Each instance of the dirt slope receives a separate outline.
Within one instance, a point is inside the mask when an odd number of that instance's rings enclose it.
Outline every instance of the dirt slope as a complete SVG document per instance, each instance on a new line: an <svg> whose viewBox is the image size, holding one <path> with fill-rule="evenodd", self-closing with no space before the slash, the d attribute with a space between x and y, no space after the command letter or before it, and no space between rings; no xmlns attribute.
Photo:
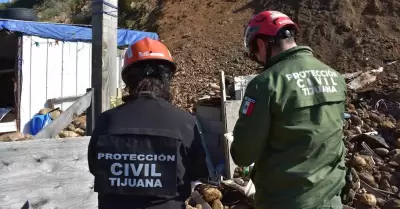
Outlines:
<svg viewBox="0 0 400 209"><path fill-rule="evenodd" d="M248 2L247 0L208 0L200 1L196 0L172 1L165 1L165 3L161 16L158 21L160 35L170 48L179 65L179 71L174 83L174 91L179 96L175 102L179 107L190 108L194 99L208 94L212 95L217 92L206 85L215 83L219 70L223 70L229 75L242 75L253 73L256 65L246 60L243 56L244 51L242 38L244 27L253 13L265 9L279 10L289 15L298 23L302 30L299 43L311 46L319 58L341 72L351 72L385 66L385 71L381 76L383 80L374 83L388 92L399 87L397 80L400 68L399 62L388 66L384 63L400 59L400 2L396 0L360 0L356 1L346 0L269 0Z"/></svg>

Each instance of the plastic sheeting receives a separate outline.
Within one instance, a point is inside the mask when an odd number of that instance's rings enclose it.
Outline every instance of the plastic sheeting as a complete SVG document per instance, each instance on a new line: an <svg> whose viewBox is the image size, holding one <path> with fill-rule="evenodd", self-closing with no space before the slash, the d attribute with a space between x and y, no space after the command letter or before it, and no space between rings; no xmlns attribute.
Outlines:
<svg viewBox="0 0 400 209"><path fill-rule="evenodd" d="M84 27L72 25L64 24L59 24L39 22L24 21L14 20L0 20L0 30L7 30L33 36L37 36L43 38L49 38L62 41L77 42L91 42L92 36L92 29L89 27ZM129 45L146 37L154 39L160 39L156 33L136 31L132 30L122 29L118 29L118 46L125 46Z"/></svg>

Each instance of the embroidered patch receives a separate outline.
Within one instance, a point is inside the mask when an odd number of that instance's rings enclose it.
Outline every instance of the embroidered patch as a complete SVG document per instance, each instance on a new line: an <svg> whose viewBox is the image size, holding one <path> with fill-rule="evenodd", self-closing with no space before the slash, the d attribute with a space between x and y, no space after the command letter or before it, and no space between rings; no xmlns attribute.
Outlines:
<svg viewBox="0 0 400 209"><path fill-rule="evenodd" d="M244 103L241 109L241 111L244 115L249 116L252 114L256 101L255 100L251 98L246 96L244 99Z"/></svg>

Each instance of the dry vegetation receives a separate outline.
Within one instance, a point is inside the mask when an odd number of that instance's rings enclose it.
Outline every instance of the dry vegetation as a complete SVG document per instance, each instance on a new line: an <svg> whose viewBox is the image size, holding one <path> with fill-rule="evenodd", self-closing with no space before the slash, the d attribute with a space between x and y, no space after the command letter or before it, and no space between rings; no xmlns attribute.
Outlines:
<svg viewBox="0 0 400 209"><path fill-rule="evenodd" d="M64 1L56 0L17 0L12 3L1 4L0 8L15 7L20 7L33 8L37 10L40 21L61 23L80 24L91 24L91 0L62 0ZM119 19L118 21L119 27L140 30L153 30L157 29L155 23L155 17L158 13L161 5L161 1L153 0L118 0L119 14Z"/></svg>

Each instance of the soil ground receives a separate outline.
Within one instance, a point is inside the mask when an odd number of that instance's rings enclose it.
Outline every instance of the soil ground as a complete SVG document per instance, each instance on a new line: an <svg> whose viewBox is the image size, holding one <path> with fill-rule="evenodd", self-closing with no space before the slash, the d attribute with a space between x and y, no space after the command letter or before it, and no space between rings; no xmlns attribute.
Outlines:
<svg viewBox="0 0 400 209"><path fill-rule="evenodd" d="M178 64L179 69L173 85L174 92L176 96L175 104L186 109L190 109L196 99L208 94L215 94L209 84L217 82L219 70L223 70L228 75L236 76L256 73L257 65L249 61L244 57L243 36L244 27L253 14L265 9L278 10L287 14L297 22L302 30L298 41L300 45L308 45L314 50L317 57L342 73L368 70L384 66L384 73L380 74L379 79L371 85L378 94L390 95L390 99L397 99L396 95L400 86L398 79L400 67L400 61L394 64L386 65L392 61L400 60L400 2L396 0L360 0L356 1L346 0L256 0L250 2L246 0L206 0L202 1L194 0L170 0L164 2L163 10L158 18L158 32L160 36L169 47Z"/></svg>

